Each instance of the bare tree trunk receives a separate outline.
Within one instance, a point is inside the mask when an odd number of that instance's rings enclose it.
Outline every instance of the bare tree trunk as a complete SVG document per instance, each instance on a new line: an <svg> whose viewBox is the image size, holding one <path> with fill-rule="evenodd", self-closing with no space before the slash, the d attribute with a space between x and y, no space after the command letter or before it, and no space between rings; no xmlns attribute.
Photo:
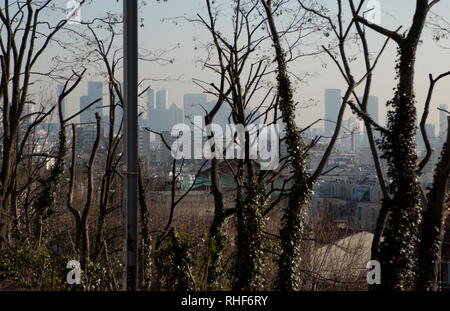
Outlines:
<svg viewBox="0 0 450 311"><path fill-rule="evenodd" d="M214 199L214 216L209 231L209 237L207 255L207 277L206 281L209 289L213 289L220 277L221 264L220 260L224 249L225 248L227 239L223 231L224 224L227 217L225 209L224 198L220 183L219 168L219 160L215 157L211 159L211 188ZM224 102L224 96L220 95L217 103L213 110L205 117L205 124L207 128L211 125L216 114L222 106ZM225 76L225 72L223 72L221 78L222 79L221 88L223 89ZM210 141L214 139L213 133L208 133L208 138ZM217 146L213 145L211 150L214 155L216 151ZM222 149L217 151L222 153Z"/></svg>
<svg viewBox="0 0 450 311"><path fill-rule="evenodd" d="M295 107L290 79L287 72L287 67L285 57L281 45L272 12L271 1L262 0L267 16L278 65L278 90L280 111L281 111L286 133L286 141L288 148L289 160L293 173L293 183L286 208L283 210L282 223L282 227L280 231L281 243L281 254L278 260L278 272L275 286L278 290L289 291L297 290L299 287L299 279L298 262L300 259L300 243L303 233L304 219L310 198L311 192L311 185L306 165L305 145L301 138L300 133L295 120Z"/></svg>
<svg viewBox="0 0 450 311"><path fill-rule="evenodd" d="M73 206L73 199L75 182L76 168L76 162L77 158L76 151L77 146L76 142L77 138L76 131L76 126L72 123L72 143L71 162L69 172L69 188L67 196L67 207L74 217L75 225L75 250L79 255L81 248L81 215L79 211Z"/></svg>
<svg viewBox="0 0 450 311"><path fill-rule="evenodd" d="M13 173L17 164L17 150L22 114L28 100L30 81L34 66L47 49L57 33L66 25L67 20L61 21L55 26L42 22L40 14L52 5L52 1L37 2L30 0L20 2L12 3L5 1L4 7L0 11L0 19L2 23L2 36L0 36L0 45L2 53L0 60L1 71L0 98L3 102L2 112L3 146L0 173L0 248L9 241L13 222L17 221L14 216L18 214L15 205L10 203L13 185ZM47 33L39 27L44 24L49 29ZM82 0L79 4L83 4L86 0Z"/></svg>
<svg viewBox="0 0 450 311"><path fill-rule="evenodd" d="M94 196L94 180L93 171L94 167L93 165L95 160L101 137L101 119L100 115L96 112L96 137L95 141L90 157L89 162L87 165L88 170L87 175L88 182L87 187L87 191L86 202L83 210L81 214L81 231L82 239L81 256L80 254L81 260L80 261L82 270L85 270L90 258L90 248L89 231L88 220L90 211L93 204Z"/></svg>
<svg viewBox="0 0 450 311"><path fill-rule="evenodd" d="M110 200L110 191L116 174L115 171L115 167L118 161L117 156L118 147L121 140L120 132L115 136L116 110L116 96L114 95L118 89L114 77L114 72L110 70L108 70L110 80L109 85L110 106L109 113L110 111L109 125L107 159L106 158L105 171L102 180L101 186L99 207L100 207L96 228L94 252L93 257L95 258L100 255L102 246L104 245L103 240L105 223L108 215L108 204ZM106 60L105 62L108 68L110 67ZM119 93L119 102L121 102L121 96ZM122 126L122 120L120 120L121 124Z"/></svg>
<svg viewBox="0 0 450 311"><path fill-rule="evenodd" d="M428 291L438 291L438 286L439 268L442 249L442 243L445 230L444 226L445 204L447 194L450 171L450 116L448 119L447 142L444 144L440 160L435 170L433 186L428 196L428 200L427 209L424 213L423 221L424 221L419 251L419 258L418 269L419 273L418 282L418 289Z"/></svg>
<svg viewBox="0 0 450 311"><path fill-rule="evenodd" d="M388 175L392 181L389 189L392 196L390 201L383 201L383 207L390 215L384 233L384 239L380 246L379 258L382 265L382 277L383 281L379 288L383 290L407 290L415 287L416 275L416 259L421 219L421 207L420 203L421 191L418 181L418 158L415 146L416 122L416 113L414 89L414 74L417 49L429 10L438 1L416 0L416 7L412 25L407 35L403 36L380 26L370 23L365 19L358 16L355 19L376 31L394 40L398 45L399 59L396 67L399 81L394 97L388 104L393 108L388 117L388 131L383 133L382 147L383 157L387 160L389 167Z"/></svg>
<svg viewBox="0 0 450 311"><path fill-rule="evenodd" d="M150 220L147 206L146 202L145 189L142 170L140 165L139 168L139 203L140 207L141 227L142 240L141 251L140 258L141 256L141 273L139 274L141 277L141 290L146 291L151 289L151 276L152 257L151 259L152 243L151 236L149 230L149 226Z"/></svg>
<svg viewBox="0 0 450 311"><path fill-rule="evenodd" d="M405 45L401 50L399 73L400 80L396 95L391 103L395 111L389 114L389 133L383 137L383 147L384 155L389 164L389 175L392 180L390 187L392 195L392 200L388 202L383 202L383 207L388 206L391 213L391 217L388 222L388 226L385 230L385 238L380 247L380 257L382 264L383 288L401 290L411 288L414 282L415 250L418 241L419 225L421 220L420 211L420 189L417 178L417 164L418 158L415 150L416 112L413 88L413 84L415 57L415 47Z"/></svg>

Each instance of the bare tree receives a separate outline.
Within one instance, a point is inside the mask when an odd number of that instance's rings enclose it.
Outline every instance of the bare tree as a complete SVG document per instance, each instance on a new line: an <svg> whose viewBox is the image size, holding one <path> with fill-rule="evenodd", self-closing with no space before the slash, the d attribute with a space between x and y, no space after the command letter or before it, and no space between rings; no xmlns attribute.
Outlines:
<svg viewBox="0 0 450 311"><path fill-rule="evenodd" d="M42 15L47 10L51 9L53 1L9 1L5 0L4 5L0 10L0 19L2 23L0 40L1 58L1 73L2 71L0 97L3 102L2 112L3 116L3 145L0 175L0 206L3 216L0 225L0 242L3 247L10 240L11 224L17 222L17 206L11 203L14 182L13 172L16 165L17 146L21 144L18 140L25 105L29 102L29 95L35 66L56 36L66 24L68 20L61 20L55 25L42 21ZM86 1L82 0L81 5Z"/></svg>
<svg viewBox="0 0 450 311"><path fill-rule="evenodd" d="M288 205L285 210L283 218L284 223L280 233L282 241L282 248L283 252L279 260L279 269L277 283L278 288L284 290L294 290L299 287L297 258L300 258L300 242L302 238L304 217L309 203L311 189L313 185L323 173L341 130L345 109L356 88L367 79L364 99L361 105L366 114L367 101L370 88L371 73L380 55L372 65L369 60L368 53L366 46L366 65L367 73L358 81L353 77L346 53L345 46L354 24L344 25L341 14L342 10L341 2L338 0L338 20L335 24L332 19L316 9L306 7L303 3L299 2L302 9L324 20L333 31L338 41L337 47L342 60L342 65L330 50L324 46L321 47L333 60L348 83L348 87L342 100L341 108L336 123L335 130L317 168L310 177L305 168L308 147L303 143L295 122L295 109L292 98L293 91L290 82L290 78L287 70L285 57L287 53L282 48L274 18L277 8L273 9L271 1L262 1L267 17L276 55L278 66L278 91L280 99L278 104L280 108L286 128L288 150L293 173L294 183L292 187ZM363 34L359 28L359 33L365 41ZM372 137L372 146L374 146L373 135Z"/></svg>
<svg viewBox="0 0 450 311"><path fill-rule="evenodd" d="M387 104L393 109L388 114L388 131L383 133L382 144L383 157L387 160L389 168L388 175L392 181L389 187L392 198L383 202L383 207L387 209L390 214L387 226L384 230L384 239L380 246L380 258L383 268L382 273L384 281L380 287L384 289L401 290L414 288L415 272L416 263L415 254L418 244L421 219L421 191L418 181L418 158L415 150L416 116L414 89L414 73L417 49L430 9L440 1L417 0L413 21L408 31L402 34L372 23L354 12L354 19L375 31L395 41L398 46L399 59L397 64L398 84L394 98Z"/></svg>
<svg viewBox="0 0 450 311"><path fill-rule="evenodd" d="M421 239L419 246L418 275L418 290L437 291L439 288L439 271L440 259L442 255L442 246L445 230L444 223L445 225L446 200L448 196L448 191L450 171L450 116L448 120L447 140L443 147L440 160L436 166L433 184L430 192L427 197L428 201L423 218L423 225Z"/></svg>

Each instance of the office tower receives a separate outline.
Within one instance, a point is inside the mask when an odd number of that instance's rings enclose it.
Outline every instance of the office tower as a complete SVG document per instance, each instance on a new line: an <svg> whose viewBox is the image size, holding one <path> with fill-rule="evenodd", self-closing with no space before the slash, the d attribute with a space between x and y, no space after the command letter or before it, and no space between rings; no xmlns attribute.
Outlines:
<svg viewBox="0 0 450 311"><path fill-rule="evenodd" d="M220 125L224 130L228 124L233 123L232 119L230 117L232 110L230 106L227 102L224 102L219 110L216 114L213 121L214 123ZM208 108L207 108L209 113L217 103L217 100L212 101L207 103Z"/></svg>
<svg viewBox="0 0 450 311"><path fill-rule="evenodd" d="M158 99L158 95L160 92L155 93L154 90L150 89L147 94L147 127L153 131L158 132L162 131L163 118L165 102L163 97L165 97L163 93L159 95L160 99L159 108L158 110L158 105L155 101L155 94Z"/></svg>
<svg viewBox="0 0 450 311"><path fill-rule="evenodd" d="M432 139L430 138L435 138L436 133L435 126L434 124L426 124L426 130L428 137L428 138Z"/></svg>
<svg viewBox="0 0 450 311"><path fill-rule="evenodd" d="M116 88L113 89L113 90L115 98L114 109L114 134L117 135L121 129L123 129L124 126L123 121L124 115L124 111L119 99L119 95L116 90ZM112 107L109 107L109 99L108 102L108 106L106 103L107 108L103 108L107 111L107 115L103 113L102 120L103 128L105 135L109 135L110 125L111 119ZM118 87L120 91L121 89L122 83L118 81Z"/></svg>
<svg viewBox="0 0 450 311"><path fill-rule="evenodd" d="M93 112L92 109L88 109L80 114L80 123L84 124L85 123L90 123L92 119L90 115L94 113ZM80 99L80 111L82 111L84 109L89 105L90 101L90 97L88 96L81 96Z"/></svg>
<svg viewBox="0 0 450 311"><path fill-rule="evenodd" d="M177 137L171 135L171 132L167 131L163 131L161 134L164 139L165 143L169 146L169 148L163 143L161 141L161 162L163 163L167 163L173 159L172 154L172 149L174 144L177 140ZM176 149L173 150L176 151Z"/></svg>
<svg viewBox="0 0 450 311"><path fill-rule="evenodd" d="M428 139L431 145L435 142L436 134L436 128L434 124L426 124L425 127ZM425 143L423 138L423 134L420 128L419 124L418 127L416 134L416 140L417 146L419 150L425 150Z"/></svg>
<svg viewBox="0 0 450 311"><path fill-rule="evenodd" d="M67 105L66 98L65 98L62 103L62 112L63 118L68 118L69 116L68 106ZM59 84L57 87L56 94L56 99L58 102L59 98L59 97L62 93L64 89L64 85L63 84Z"/></svg>
<svg viewBox="0 0 450 311"><path fill-rule="evenodd" d="M115 98L114 109L114 135L118 134L120 130L122 130L124 126L124 111L120 101L120 97L118 91L117 93L116 88L113 88ZM109 135L109 128L111 120L111 113L112 107L109 106L109 99L107 104L104 105L109 107L107 107L104 108L104 113L102 117L102 122L105 135ZM117 81L118 89L122 92L122 96L124 96L123 90L122 88L123 84L121 81ZM107 112L108 115L106 115L106 110Z"/></svg>
<svg viewBox="0 0 450 311"><path fill-rule="evenodd" d="M444 112L447 111L448 111L448 105L444 104L445 105L440 105L440 108L445 111L440 111L440 118L439 131L439 135L441 138L442 139L446 139L447 127L448 127L447 120L448 113Z"/></svg>
<svg viewBox="0 0 450 311"><path fill-rule="evenodd" d="M183 110L178 108L175 104L172 104L168 110L167 117L168 124L171 128L172 127L177 124L183 123Z"/></svg>
<svg viewBox="0 0 450 311"><path fill-rule="evenodd" d="M203 120L205 116L205 111L207 102L207 98L206 94L184 94L184 123L188 125L194 131L191 137L193 141L192 146L193 157L197 159L201 157L202 151L203 142L206 141L206 136L203 135L204 125Z"/></svg>
<svg viewBox="0 0 450 311"><path fill-rule="evenodd" d="M379 97L375 96L369 96L367 106L367 111L370 117L378 124L379 124Z"/></svg>
<svg viewBox="0 0 450 311"><path fill-rule="evenodd" d="M84 111L80 115L80 122L82 125L78 130L78 137L80 149L83 152L90 152L91 148L95 141L96 135L96 123L95 114L98 113L102 116L102 109L98 107L102 107L103 89L103 82L94 82L90 81L92 82L88 82L88 95L80 97L80 111L84 109L88 106L95 101L100 98L100 101L94 104L89 108Z"/></svg>
<svg viewBox="0 0 450 311"><path fill-rule="evenodd" d="M150 154L150 132L144 128L143 127L139 127L139 133L138 131L139 137L138 141L139 147L139 153L140 155L144 160L146 163Z"/></svg>
<svg viewBox="0 0 450 311"><path fill-rule="evenodd" d="M167 106L168 98L168 92L163 88L156 93L156 110L161 111L165 110Z"/></svg>
<svg viewBox="0 0 450 311"><path fill-rule="evenodd" d="M84 109L97 99L102 99L103 95L103 82L88 82L88 95L80 97L80 110ZM100 101L89 108L85 111L81 113L80 118L80 123L84 124L93 123L95 122L95 112L102 114L101 109L98 109L98 107L102 107L102 102Z"/></svg>
<svg viewBox="0 0 450 311"><path fill-rule="evenodd" d="M325 136L331 137L335 129L336 125L335 123L339 114L342 99L341 94L341 89L326 89L325 92Z"/></svg>
<svg viewBox="0 0 450 311"><path fill-rule="evenodd" d="M172 126L169 115L167 107L168 107L168 92L163 88L156 93L156 110L153 110L153 116L150 116L150 128L158 132L170 130Z"/></svg>
<svg viewBox="0 0 450 311"><path fill-rule="evenodd" d="M154 110L155 108L155 95L154 90L150 88L147 92L147 109L150 110Z"/></svg>
<svg viewBox="0 0 450 311"><path fill-rule="evenodd" d="M367 110L368 114L372 120L379 124L380 119L379 108L379 97L375 96L370 96L368 97L367 106ZM361 103L363 99L362 97L358 97L358 99Z"/></svg>
<svg viewBox="0 0 450 311"><path fill-rule="evenodd" d="M198 116L204 117L205 113L204 109L206 109L207 98L206 94L185 94L184 97L184 120L185 124L191 125L193 121L193 117Z"/></svg>
<svg viewBox="0 0 450 311"><path fill-rule="evenodd" d="M168 93L164 88L156 92L156 97L153 90L149 89L147 96L147 118L145 123L146 127L156 132L170 131L175 124L183 122L183 113L182 109L179 109L176 104L168 105Z"/></svg>
<svg viewBox="0 0 450 311"><path fill-rule="evenodd" d="M347 137L345 138L344 143L346 143L346 149L353 152L358 148L358 139L360 130L359 121L354 117L350 117L345 123L346 129L343 131Z"/></svg>
<svg viewBox="0 0 450 311"><path fill-rule="evenodd" d="M379 124L380 119L379 114L379 97L375 96L369 96L367 102L367 112L369 116L372 120L378 124ZM369 147L369 142L366 129L364 125L361 131L363 134L362 140L360 141L361 145L361 147L365 147L363 148ZM372 132L375 139L379 139L380 135L379 131L373 130ZM358 100L362 102L363 98L359 96Z"/></svg>
<svg viewBox="0 0 450 311"><path fill-rule="evenodd" d="M122 130L125 124L124 123L124 111L121 105L117 105L115 106L114 117L114 133L117 134L118 134L120 130Z"/></svg>
<svg viewBox="0 0 450 311"><path fill-rule="evenodd" d="M147 111L146 126L149 127L150 127L152 115L154 114L155 110L155 95L154 90L150 88L147 92Z"/></svg>
<svg viewBox="0 0 450 311"><path fill-rule="evenodd" d="M92 82L88 82L88 96L92 97L94 100L103 97L103 82L98 82L90 81ZM100 105L102 104L98 105L96 106L102 106Z"/></svg>

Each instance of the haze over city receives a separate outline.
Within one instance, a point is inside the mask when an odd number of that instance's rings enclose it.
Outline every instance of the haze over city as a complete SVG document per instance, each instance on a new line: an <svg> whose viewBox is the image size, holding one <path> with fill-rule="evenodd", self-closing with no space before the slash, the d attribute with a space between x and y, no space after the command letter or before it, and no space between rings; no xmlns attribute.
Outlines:
<svg viewBox="0 0 450 311"><path fill-rule="evenodd" d="M183 97L185 93L201 93L201 89L192 82L193 78L205 80L213 78L209 71L203 70L197 61L205 55L198 41L207 42L207 33L200 31L200 26L182 19L181 17L192 18L206 10L203 2L198 0L173 0L142 7L142 26L139 30L139 41L141 49L157 50L171 50L166 57L172 59L174 63L162 66L145 62L141 65L140 75L142 79L155 79L150 83L154 91L164 87L169 93L168 104L183 108ZM309 57L292 64L290 70L298 75L309 74L303 83L299 84L295 99L309 108L298 110L297 115L307 115L308 118L298 117L299 126L307 126L307 120L324 117L324 91L328 88L346 88L345 82L342 78L337 79L339 72L327 55L323 54ZM417 99L419 112L424 106L429 82L428 74L437 74L450 63L450 44L446 42L435 42L432 38L430 29L424 29L426 34L418 51L416 72L417 78ZM385 102L392 98L395 83L394 76L395 45L391 42L375 71L372 95L380 97L380 116L386 115ZM403 25L402 30L406 30L413 14L414 0L380 0L382 11L381 22L386 28L393 29ZM87 3L82 11L82 18L90 19L103 10L103 6L95 1L91 4ZM222 9L221 16L218 20L219 25L229 25L230 7L229 1L215 1ZM435 107L444 104L450 104L445 92L445 82L435 89L434 98ZM447 19L450 14L450 4L444 1L436 5L432 10ZM68 99L75 102L72 111L76 110L78 98L85 92L85 83ZM382 37L373 32L369 32L368 37L372 46L377 47L382 43ZM437 109L431 109L429 121L438 127L439 115ZM114 2L111 6L111 11L116 13L121 11L121 4ZM330 10L336 10L336 4L330 3ZM305 47L303 53L311 51L311 47ZM310 106L309 99L314 99L315 105ZM63 4L65 0L59 0L55 3ZM50 50L47 55L53 56ZM91 73L95 78L95 71ZM381 118L383 126L385 120ZM156 81L160 79L169 81Z"/></svg>

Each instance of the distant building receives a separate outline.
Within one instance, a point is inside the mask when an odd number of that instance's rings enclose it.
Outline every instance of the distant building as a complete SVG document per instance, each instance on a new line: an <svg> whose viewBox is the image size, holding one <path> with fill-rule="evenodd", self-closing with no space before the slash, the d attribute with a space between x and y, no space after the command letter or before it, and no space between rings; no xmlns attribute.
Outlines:
<svg viewBox="0 0 450 311"><path fill-rule="evenodd" d="M168 92L163 88L156 93L156 109L160 111L162 111L166 109L168 101Z"/></svg>
<svg viewBox="0 0 450 311"><path fill-rule="evenodd" d="M207 102L207 98L206 94L184 94L184 123L190 126L193 121L195 116L199 116L204 117L205 115L205 111Z"/></svg>
<svg viewBox="0 0 450 311"><path fill-rule="evenodd" d="M173 145L177 139L177 137L173 136L171 136L171 132L167 131L165 131L161 133L164 140L164 142L160 137L161 144L160 148L161 152L161 157L160 161L163 163L168 163L169 161L173 159L172 154L172 149Z"/></svg>
<svg viewBox="0 0 450 311"><path fill-rule="evenodd" d="M78 151L85 154L91 152L96 139L97 131L96 125L94 124L85 124L77 128L77 147Z"/></svg>
<svg viewBox="0 0 450 311"><path fill-rule="evenodd" d="M325 92L325 136L329 137L332 136L334 131L336 127L335 123L339 114L342 98L340 89L326 89Z"/></svg>
<svg viewBox="0 0 450 311"><path fill-rule="evenodd" d="M434 124L426 124L426 131L429 138L435 138L436 132L436 128Z"/></svg>
<svg viewBox="0 0 450 311"><path fill-rule="evenodd" d="M146 127L147 127L156 132L170 131L174 125L183 122L183 110L177 107L177 105L173 104L169 107L168 102L168 92L164 89L159 90L156 94L156 101L155 98L155 94L153 90L149 89L147 93L147 118Z"/></svg>
<svg viewBox="0 0 450 311"><path fill-rule="evenodd" d="M360 127L359 122L355 117L351 117L343 123L345 124L345 129L343 129L343 132L345 136L344 140L343 138L344 149L349 151L354 152L359 148L359 144L358 140L360 131Z"/></svg>
<svg viewBox="0 0 450 311"><path fill-rule="evenodd" d="M375 96L370 96L368 97L367 106L367 112L369 116L372 120L378 124L379 124L380 120L379 107L379 97ZM360 147L369 147L369 142L366 129L367 128L363 127L363 131L361 132L362 136L362 138L360 142ZM373 130L372 132L375 139L376 139L380 138L380 135L379 131ZM359 99L361 102L363 99L361 96Z"/></svg>
<svg viewBox="0 0 450 311"><path fill-rule="evenodd" d="M378 125L379 123L379 97L375 96L369 96L367 106L367 111L372 120L374 120Z"/></svg>
<svg viewBox="0 0 450 311"><path fill-rule="evenodd" d="M194 131L191 137L193 149L192 147L193 158L197 157L202 154L201 146L203 146L203 143L206 139L205 135L203 135L204 125L205 109L207 109L207 98L206 94L184 94L184 123L190 127Z"/></svg>
<svg viewBox="0 0 450 311"><path fill-rule="evenodd" d="M156 110L155 103L155 95L154 90L150 88L147 92L147 120L148 120L150 116L150 112L152 112Z"/></svg>
<svg viewBox="0 0 450 311"><path fill-rule="evenodd" d="M225 128L228 124L232 123L232 120L230 120L230 116L232 112L232 110L230 106L227 102L224 102L219 110L216 114L213 121L215 124L219 125L223 128ZM207 103L207 109L209 113L213 107L217 104L217 100L215 100Z"/></svg>
<svg viewBox="0 0 450 311"><path fill-rule="evenodd" d="M69 116L69 111L66 99L64 99L62 103L62 112L63 118L68 118ZM57 87L56 96L57 96L56 100L58 101L59 100L59 96L61 96L64 89L64 85L63 84L59 84Z"/></svg>
<svg viewBox="0 0 450 311"><path fill-rule="evenodd" d="M102 108L103 88L103 82L90 81L88 84L88 95L80 97L80 111L84 111L80 115L80 121L81 125L77 130L78 146L82 152L89 152L96 139L96 121L95 114L98 113L102 117ZM101 100L89 107L97 99ZM90 108L86 109L88 107Z"/></svg>
<svg viewBox="0 0 450 311"><path fill-rule="evenodd" d="M181 124L183 121L183 110L178 108L175 104L172 104L167 111L167 116L166 121L170 126L169 130L170 129L175 125L177 124Z"/></svg>
<svg viewBox="0 0 450 311"><path fill-rule="evenodd" d="M433 124L426 124L425 127L426 132L428 140L432 148L436 145L437 141L436 140L436 126ZM426 149L425 142L423 138L423 134L420 128L419 124L418 127L416 134L416 140L417 146L419 150L424 150Z"/></svg>
<svg viewBox="0 0 450 311"><path fill-rule="evenodd" d="M150 162L150 132L148 131L144 128L140 128L139 131L139 141L138 139L139 147L139 153L142 158L146 163Z"/></svg>
<svg viewBox="0 0 450 311"><path fill-rule="evenodd" d="M443 140L447 139L446 138L447 129L448 125L447 122L447 118L448 114L445 111L449 111L448 110L448 105L444 104L446 105L440 105L440 108L444 111L440 111L440 121L439 128L440 126L439 133L439 137Z"/></svg>
<svg viewBox="0 0 450 311"><path fill-rule="evenodd" d="M80 97L80 111L88 107L91 103L100 98L101 100L103 97L103 82L94 82L90 81L92 82L88 82L88 95ZM80 123L84 124L93 123L95 122L95 113L98 112L102 115L101 109L97 108L102 106L102 100L81 113L80 116Z"/></svg>
<svg viewBox="0 0 450 311"><path fill-rule="evenodd" d="M333 220L345 222L348 227L374 233L380 208L382 195L378 184L373 182L365 182L362 179L358 181L354 180L347 180L337 177L336 180L323 181L316 185L315 193L311 205L312 215L318 217L321 215L325 215Z"/></svg>

